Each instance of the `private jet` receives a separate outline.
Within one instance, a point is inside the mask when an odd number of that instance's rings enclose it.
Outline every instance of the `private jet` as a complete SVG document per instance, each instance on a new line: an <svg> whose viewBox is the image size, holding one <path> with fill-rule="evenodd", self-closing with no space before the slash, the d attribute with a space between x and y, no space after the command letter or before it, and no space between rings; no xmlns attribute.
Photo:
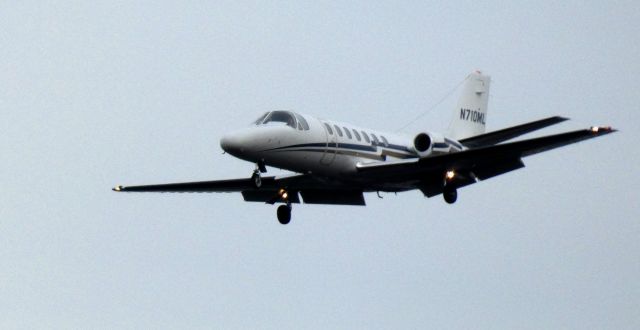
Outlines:
<svg viewBox="0 0 640 330"><path fill-rule="evenodd" d="M489 76L477 71L466 77L448 129L445 134L426 131L411 135L379 131L290 111L272 111L264 113L248 127L223 136L219 144L226 153L254 164L255 168L246 178L223 180L128 186L117 185L113 190L119 192L240 192L245 201L280 205L277 209L277 219L282 224L288 224L291 219L292 204L303 202L307 204L365 205L364 193L397 192L419 190L428 198L441 195L448 204L456 203L459 188L525 167L523 158L570 144L608 134L617 131L607 126L594 126L586 129L522 140L506 142L520 136L568 120L563 117L555 116L507 128L485 133L490 82ZM263 176L268 166L287 170L293 173L280 176Z"/></svg>

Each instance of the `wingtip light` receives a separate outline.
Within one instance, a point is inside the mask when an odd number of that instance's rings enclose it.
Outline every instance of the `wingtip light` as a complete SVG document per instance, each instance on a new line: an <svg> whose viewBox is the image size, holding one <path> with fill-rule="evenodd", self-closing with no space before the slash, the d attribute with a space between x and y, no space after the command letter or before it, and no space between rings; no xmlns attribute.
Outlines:
<svg viewBox="0 0 640 330"><path fill-rule="evenodd" d="M610 132L614 131L611 126L593 126L589 129L594 133L599 133L600 131L605 132Z"/></svg>
<svg viewBox="0 0 640 330"><path fill-rule="evenodd" d="M112 190L117 192L122 191L122 186L120 185L116 185L118 186L115 186Z"/></svg>

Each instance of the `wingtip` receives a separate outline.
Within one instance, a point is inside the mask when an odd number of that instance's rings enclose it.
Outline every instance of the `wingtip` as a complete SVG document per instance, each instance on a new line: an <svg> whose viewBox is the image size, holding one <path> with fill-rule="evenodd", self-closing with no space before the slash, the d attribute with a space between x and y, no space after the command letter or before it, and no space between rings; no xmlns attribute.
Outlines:
<svg viewBox="0 0 640 330"><path fill-rule="evenodd" d="M123 190L123 186L119 185L118 185L113 188L111 189L114 191L119 192Z"/></svg>
<svg viewBox="0 0 640 330"><path fill-rule="evenodd" d="M590 131L595 134L606 134L616 132L619 130L613 128L610 126L593 126L589 128Z"/></svg>

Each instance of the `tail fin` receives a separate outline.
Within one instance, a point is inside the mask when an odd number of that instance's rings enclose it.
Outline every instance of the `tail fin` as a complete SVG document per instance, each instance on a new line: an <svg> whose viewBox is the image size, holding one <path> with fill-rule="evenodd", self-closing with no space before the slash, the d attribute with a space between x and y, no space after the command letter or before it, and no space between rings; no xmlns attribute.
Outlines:
<svg viewBox="0 0 640 330"><path fill-rule="evenodd" d="M490 76L484 75L479 71L475 71L467 76L463 86L462 93L458 101L457 106L454 111L452 120L449 127L449 136L458 140L485 133L485 123L487 116L487 111L490 82Z"/></svg>

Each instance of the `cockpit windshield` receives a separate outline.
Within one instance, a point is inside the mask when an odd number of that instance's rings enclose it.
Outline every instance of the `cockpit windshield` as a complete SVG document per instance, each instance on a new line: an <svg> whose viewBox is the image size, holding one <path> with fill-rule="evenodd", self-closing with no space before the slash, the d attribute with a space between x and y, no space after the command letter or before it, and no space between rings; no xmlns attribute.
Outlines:
<svg viewBox="0 0 640 330"><path fill-rule="evenodd" d="M262 114L259 118L252 123L255 125L259 125L264 121L265 117L267 117L268 114L269 116L269 112L265 112L263 115Z"/></svg>
<svg viewBox="0 0 640 330"><path fill-rule="evenodd" d="M267 116L263 122L263 125L274 123L284 123L288 126L293 128L297 128L297 123L294 115L287 111L273 111Z"/></svg>
<svg viewBox="0 0 640 330"><path fill-rule="evenodd" d="M272 111L264 114L260 117L253 123L256 125L286 125L295 129L302 130L308 130L309 126L305 119L301 115L288 111Z"/></svg>

